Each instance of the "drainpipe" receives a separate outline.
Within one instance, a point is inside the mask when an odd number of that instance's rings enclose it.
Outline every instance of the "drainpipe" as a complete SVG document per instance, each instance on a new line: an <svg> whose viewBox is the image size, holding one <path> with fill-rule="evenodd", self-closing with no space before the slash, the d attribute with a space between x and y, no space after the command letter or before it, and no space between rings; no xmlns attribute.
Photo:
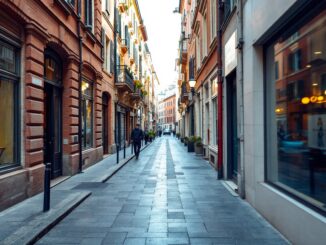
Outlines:
<svg viewBox="0 0 326 245"><path fill-rule="evenodd" d="M243 45L243 1L241 0L239 1L238 24L239 35L237 47L239 56L239 68L240 68L238 72L239 86L240 93L239 100L239 115L240 119L239 136L240 150L239 154L240 154L239 158L240 162L240 176L239 191L239 195L243 198L245 198L245 174L244 147L244 93L243 76L244 72L243 51L242 47Z"/></svg>
<svg viewBox="0 0 326 245"><path fill-rule="evenodd" d="M117 80L117 22L116 24L117 19L116 4L116 0L114 0L114 23L113 27L114 41L114 84L116 84ZM119 163L119 153L118 138L117 119L117 114L118 98L115 98L115 121L114 119L115 125L115 130L114 128L115 136L116 154L117 158L116 162ZM118 94L115 94L115 96L118 96Z"/></svg>
<svg viewBox="0 0 326 245"><path fill-rule="evenodd" d="M82 59L82 42L83 42L81 34L81 0L78 0L78 4L77 9L78 13L77 14L77 33L79 41L79 54L78 81L79 79L78 88L78 98L79 102L78 115L79 120L78 131L79 154L79 173L82 173L82 163L83 159L82 152L82 64L83 66Z"/></svg>
<svg viewBox="0 0 326 245"><path fill-rule="evenodd" d="M217 168L218 174L217 178L222 180L223 176L223 89L222 58L222 27L221 29L223 18L223 2L224 1L220 0L218 1L217 12L218 13L217 20L217 71L218 75L217 79L218 87L218 95L217 104L218 112L217 125L218 129L217 131L218 147Z"/></svg>

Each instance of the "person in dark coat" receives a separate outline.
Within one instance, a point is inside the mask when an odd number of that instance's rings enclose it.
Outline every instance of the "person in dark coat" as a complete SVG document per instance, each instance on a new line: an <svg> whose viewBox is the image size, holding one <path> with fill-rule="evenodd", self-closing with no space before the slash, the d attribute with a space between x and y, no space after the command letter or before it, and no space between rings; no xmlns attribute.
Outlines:
<svg viewBox="0 0 326 245"><path fill-rule="evenodd" d="M133 144L134 150L136 157L137 160L139 157L141 145L141 140L143 140L144 135L142 130L140 129L140 125L141 124L137 123L135 128L133 130L131 134L131 139Z"/></svg>

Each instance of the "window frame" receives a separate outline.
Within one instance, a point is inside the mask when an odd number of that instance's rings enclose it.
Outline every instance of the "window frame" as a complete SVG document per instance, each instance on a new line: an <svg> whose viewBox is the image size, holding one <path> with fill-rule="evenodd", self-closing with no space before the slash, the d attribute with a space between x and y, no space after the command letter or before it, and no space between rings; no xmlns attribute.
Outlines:
<svg viewBox="0 0 326 245"><path fill-rule="evenodd" d="M82 129L82 149L85 150L90 149L94 147L94 138L93 140L94 134L94 82L84 77L83 76L82 81L88 83L91 87L91 95L84 94L82 91L82 119L84 127ZM86 100L90 101L91 103L91 110L92 108L91 115L91 124L90 126L91 130L91 134L90 139L91 137L91 142L89 146L88 146L86 141L87 137L86 138L87 131L86 133L87 126L86 121L87 123L87 117L85 112L86 106Z"/></svg>
<svg viewBox="0 0 326 245"><path fill-rule="evenodd" d="M268 51L271 47L279 38L282 34L287 35L290 39L290 36L295 35L297 30L302 27L308 23L317 15L323 11L326 7L326 2L317 2L311 1L304 4L297 3L293 4L297 7L295 14L290 12L285 14L289 18L282 23L283 24L277 23L279 27L274 27L270 34L267 32L262 39L258 41L257 44L262 44L263 52L263 58L264 62L263 66L264 74L263 84L264 108L264 152L264 182L305 206L325 216L326 212L317 206L296 194L276 184L269 180L268 173L268 166L271 156L268 152L268 147L271 146L266 143L270 139L269 132L268 132L271 122L268 121L268 110L270 110L271 102L271 97L268 84L270 81L267 76L268 70L268 63L271 63L271 60L268 60ZM289 74L289 68L288 71L284 71L284 74ZM275 66L274 70L270 68L270 72L275 72ZM277 91L275 88L275 94Z"/></svg>
<svg viewBox="0 0 326 245"><path fill-rule="evenodd" d="M13 156L14 162L7 164L3 166L0 165L0 174L3 174L12 171L16 170L17 168L21 168L21 152L20 154L21 148L21 121L20 123L21 115L20 111L21 97L21 87L20 89L21 84L20 80L21 80L20 74L21 64L20 65L21 57L20 59L21 52L21 48L20 44L13 40L7 37L3 40L2 35L0 35L0 42L7 46L13 47L15 54L14 53L15 65L15 71L13 72L7 71L3 69L0 69L0 79L3 78L13 83L14 109L13 107L14 112L13 114L14 118L13 133Z"/></svg>

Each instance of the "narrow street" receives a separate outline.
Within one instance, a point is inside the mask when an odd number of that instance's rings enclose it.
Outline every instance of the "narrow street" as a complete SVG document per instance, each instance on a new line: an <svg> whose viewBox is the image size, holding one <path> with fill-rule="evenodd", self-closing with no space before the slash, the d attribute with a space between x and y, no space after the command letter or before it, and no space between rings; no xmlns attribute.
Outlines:
<svg viewBox="0 0 326 245"><path fill-rule="evenodd" d="M288 244L273 227L266 222L247 202L238 197L233 196L216 178L216 171L202 158L186 152L186 148L172 136L164 136L157 139L141 153L139 160L133 159L110 179L105 183L80 183L75 189L92 190L92 195L41 239L37 244L145 244Z"/></svg>

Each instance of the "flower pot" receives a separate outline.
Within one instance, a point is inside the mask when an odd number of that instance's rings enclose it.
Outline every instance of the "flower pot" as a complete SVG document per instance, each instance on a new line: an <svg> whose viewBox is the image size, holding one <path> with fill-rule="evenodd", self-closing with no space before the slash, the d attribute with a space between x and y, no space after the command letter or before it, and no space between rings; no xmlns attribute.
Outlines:
<svg viewBox="0 0 326 245"><path fill-rule="evenodd" d="M181 140L182 144L184 141L184 139L182 137Z"/></svg>
<svg viewBox="0 0 326 245"><path fill-rule="evenodd" d="M194 152L195 150L195 146L194 142L188 142L188 152Z"/></svg>
<svg viewBox="0 0 326 245"><path fill-rule="evenodd" d="M201 145L197 145L196 143L195 147L195 151L196 155L203 155L203 146Z"/></svg>

